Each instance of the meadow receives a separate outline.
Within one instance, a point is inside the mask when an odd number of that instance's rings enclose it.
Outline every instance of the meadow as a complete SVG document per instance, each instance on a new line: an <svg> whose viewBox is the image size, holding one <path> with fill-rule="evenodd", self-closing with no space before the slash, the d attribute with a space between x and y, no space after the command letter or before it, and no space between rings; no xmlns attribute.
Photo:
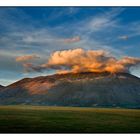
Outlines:
<svg viewBox="0 0 140 140"><path fill-rule="evenodd" d="M122 109L102 108L95 108L73 107L58 107L38 106L34 106L26 105L20 106L16 105L14 106L0 106L0 133L140 133L140 110L136 109Z"/></svg>

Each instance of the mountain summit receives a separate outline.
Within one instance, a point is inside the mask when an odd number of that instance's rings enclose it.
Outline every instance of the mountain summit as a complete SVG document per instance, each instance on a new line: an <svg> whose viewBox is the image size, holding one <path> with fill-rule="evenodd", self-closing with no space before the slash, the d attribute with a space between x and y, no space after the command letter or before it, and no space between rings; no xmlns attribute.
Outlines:
<svg viewBox="0 0 140 140"><path fill-rule="evenodd" d="M79 106L102 107L117 107L136 108L140 108L140 78L139 78L127 73L121 73L111 74L107 72L101 73L97 73L87 72L85 73L79 73L57 74L48 76L44 76L33 78L26 78L12 84L6 87L0 91L0 104L22 104L43 105L66 106Z"/></svg>

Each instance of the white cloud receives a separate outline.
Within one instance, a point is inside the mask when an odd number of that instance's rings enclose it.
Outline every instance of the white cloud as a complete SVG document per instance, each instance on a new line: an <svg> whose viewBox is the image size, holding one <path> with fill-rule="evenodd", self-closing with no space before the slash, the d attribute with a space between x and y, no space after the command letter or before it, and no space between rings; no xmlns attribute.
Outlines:
<svg viewBox="0 0 140 140"><path fill-rule="evenodd" d="M126 35L121 36L117 37L122 40L128 40L129 37Z"/></svg>

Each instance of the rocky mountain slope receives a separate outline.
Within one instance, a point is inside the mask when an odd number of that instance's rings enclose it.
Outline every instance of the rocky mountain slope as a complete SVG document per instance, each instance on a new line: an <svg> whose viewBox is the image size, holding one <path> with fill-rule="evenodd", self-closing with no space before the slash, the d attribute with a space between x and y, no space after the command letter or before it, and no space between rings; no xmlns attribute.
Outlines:
<svg viewBox="0 0 140 140"><path fill-rule="evenodd" d="M103 107L121 107L136 108L140 108L140 79L130 74L126 73L122 73L112 74L106 72L104 73L80 73L74 74L70 73L68 74L57 74L49 76L44 76L33 78L26 78L12 84L6 87L0 91L0 104L22 104L43 105L66 106L80 106Z"/></svg>

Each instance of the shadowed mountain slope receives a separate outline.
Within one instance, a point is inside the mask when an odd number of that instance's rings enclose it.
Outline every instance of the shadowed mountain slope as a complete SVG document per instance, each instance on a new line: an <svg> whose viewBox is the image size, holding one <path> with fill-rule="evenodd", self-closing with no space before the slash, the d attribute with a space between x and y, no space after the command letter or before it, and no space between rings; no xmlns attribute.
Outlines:
<svg viewBox="0 0 140 140"><path fill-rule="evenodd" d="M0 89L1 91L4 87L5 86L0 85Z"/></svg>

